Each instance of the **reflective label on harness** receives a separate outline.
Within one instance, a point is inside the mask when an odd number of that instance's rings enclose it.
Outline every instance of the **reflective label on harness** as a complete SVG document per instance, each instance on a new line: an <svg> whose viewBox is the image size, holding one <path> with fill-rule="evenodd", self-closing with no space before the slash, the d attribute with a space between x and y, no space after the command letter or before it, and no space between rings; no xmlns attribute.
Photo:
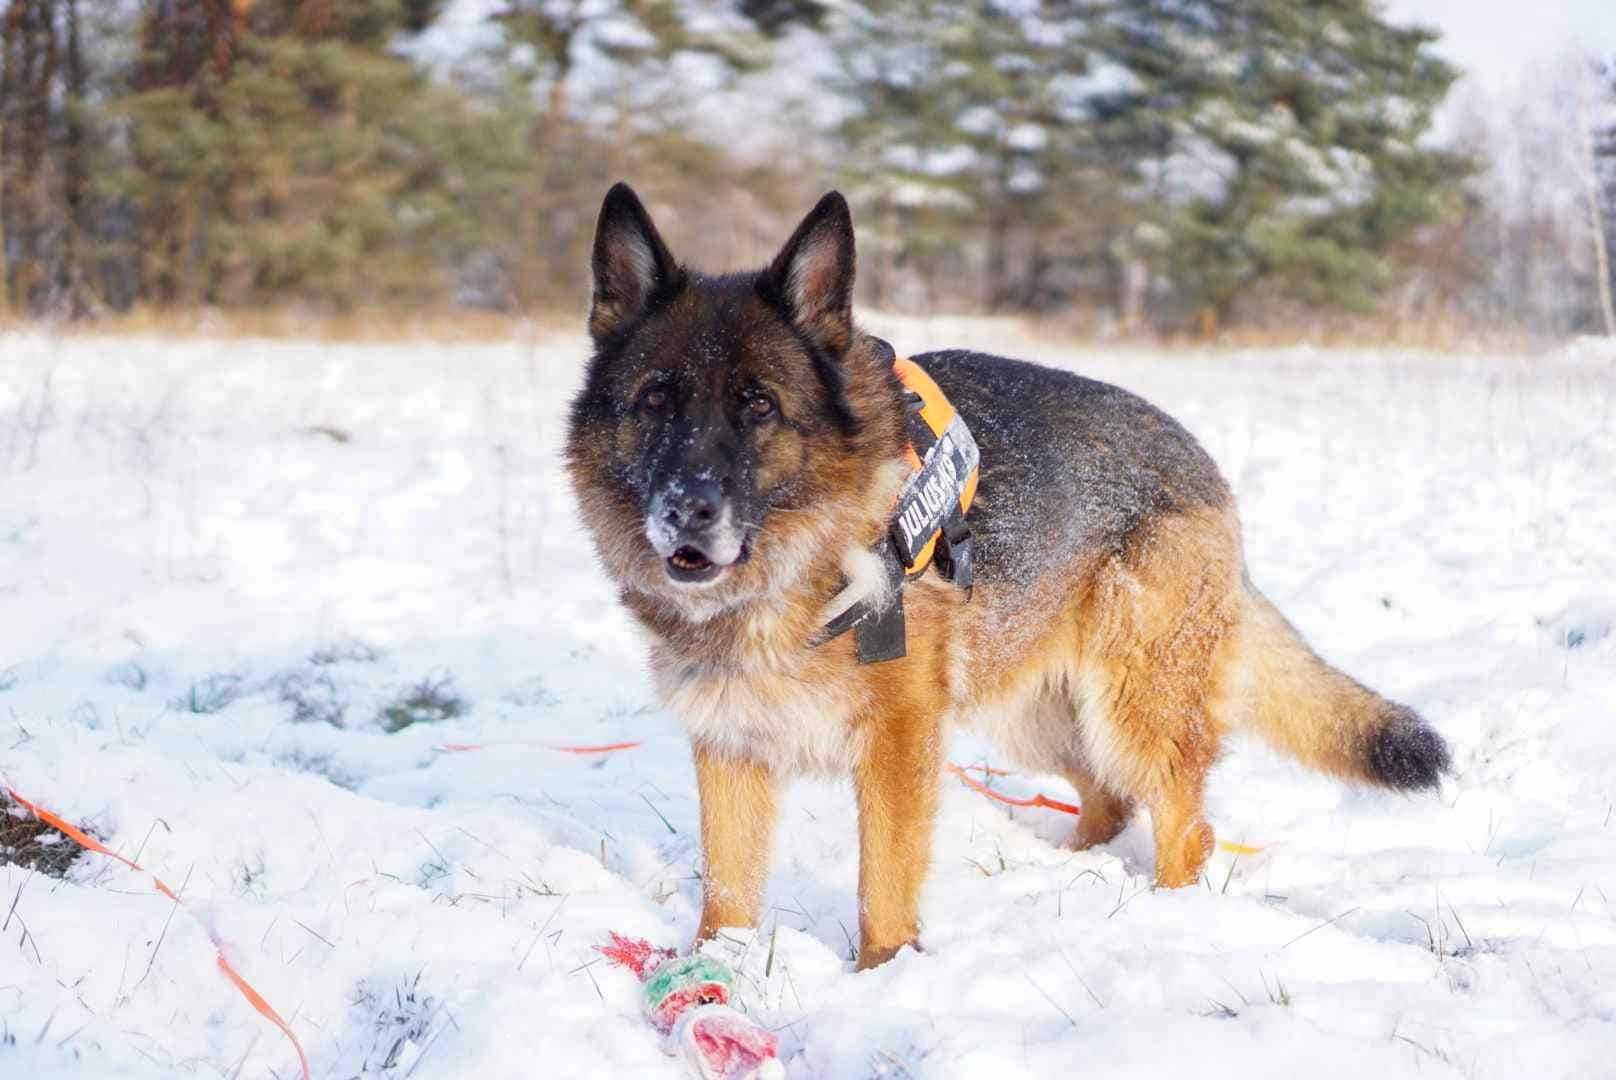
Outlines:
<svg viewBox="0 0 1616 1080"><path fill-rule="evenodd" d="M967 480L979 464L979 450L963 418L956 414L947 428L927 452L921 468L907 483L899 497L895 521L894 537L906 566L913 568L917 559L937 536L951 515L962 511L962 500Z"/></svg>

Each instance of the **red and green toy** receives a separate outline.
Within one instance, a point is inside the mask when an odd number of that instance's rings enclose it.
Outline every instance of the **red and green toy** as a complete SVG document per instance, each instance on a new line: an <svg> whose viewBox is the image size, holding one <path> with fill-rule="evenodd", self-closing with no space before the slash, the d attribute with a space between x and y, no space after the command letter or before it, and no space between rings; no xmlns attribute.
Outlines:
<svg viewBox="0 0 1616 1080"><path fill-rule="evenodd" d="M669 1053L682 1057L699 1080L784 1080L784 1068L778 1057L778 1038L730 1006L736 979L732 970L721 961L698 952L681 958L671 950L653 947L648 941L628 939L612 932L610 944L596 948L611 961L632 971L644 983L642 1001L651 1023L667 1037Z"/></svg>

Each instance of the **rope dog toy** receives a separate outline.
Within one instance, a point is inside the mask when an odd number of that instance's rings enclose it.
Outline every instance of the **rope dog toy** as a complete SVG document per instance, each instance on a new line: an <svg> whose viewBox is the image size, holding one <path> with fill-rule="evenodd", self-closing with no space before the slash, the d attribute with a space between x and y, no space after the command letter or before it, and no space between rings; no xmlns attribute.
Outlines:
<svg viewBox="0 0 1616 1080"><path fill-rule="evenodd" d="M784 1068L778 1057L778 1038L730 1006L735 982L734 971L717 959L697 953L680 958L673 950L654 948L648 941L625 938L612 932L610 944L595 947L612 962L633 972L643 982L642 1003L649 1020L666 1038L666 1050L682 1058L698 1080L784 1080Z"/></svg>

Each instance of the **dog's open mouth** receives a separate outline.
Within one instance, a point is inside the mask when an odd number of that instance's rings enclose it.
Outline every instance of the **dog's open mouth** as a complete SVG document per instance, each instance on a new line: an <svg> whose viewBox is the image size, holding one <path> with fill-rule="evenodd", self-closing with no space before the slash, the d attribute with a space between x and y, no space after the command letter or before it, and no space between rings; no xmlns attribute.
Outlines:
<svg viewBox="0 0 1616 1080"><path fill-rule="evenodd" d="M699 548L693 545L682 545L664 560L667 573L672 580L683 583L701 583L713 581L732 565L745 561L749 553L747 545L743 544L737 557L732 563L720 565Z"/></svg>
<svg viewBox="0 0 1616 1080"><path fill-rule="evenodd" d="M716 564L697 548L687 545L677 549L666 561L671 569L681 574L691 574L700 575L716 569Z"/></svg>

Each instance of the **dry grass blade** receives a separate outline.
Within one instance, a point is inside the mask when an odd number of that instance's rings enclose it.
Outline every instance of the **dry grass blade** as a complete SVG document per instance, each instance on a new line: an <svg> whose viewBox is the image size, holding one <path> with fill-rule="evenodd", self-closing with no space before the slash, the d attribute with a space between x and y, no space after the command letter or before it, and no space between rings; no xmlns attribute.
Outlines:
<svg viewBox="0 0 1616 1080"><path fill-rule="evenodd" d="M1023 975L1026 980L1056 1011L1060 1013L1074 1029L1078 1028L1077 1022L1068 1011L1057 1002L1029 976Z"/></svg>
<svg viewBox="0 0 1616 1080"><path fill-rule="evenodd" d="M186 876L172 903L161 932L149 958L147 966L140 978L131 990L131 994L141 986L150 974L158 954L164 942L175 913L179 908L194 869L194 865L187 872Z"/></svg>
<svg viewBox="0 0 1616 1080"><path fill-rule="evenodd" d="M1359 910L1359 907L1355 906L1325 921L1318 924L1287 942L1281 949L1288 948L1319 930L1336 923Z"/></svg>
<svg viewBox="0 0 1616 1080"><path fill-rule="evenodd" d="M671 834L677 835L678 831L665 815L651 801L643 792L639 795L646 804L661 821Z"/></svg>

